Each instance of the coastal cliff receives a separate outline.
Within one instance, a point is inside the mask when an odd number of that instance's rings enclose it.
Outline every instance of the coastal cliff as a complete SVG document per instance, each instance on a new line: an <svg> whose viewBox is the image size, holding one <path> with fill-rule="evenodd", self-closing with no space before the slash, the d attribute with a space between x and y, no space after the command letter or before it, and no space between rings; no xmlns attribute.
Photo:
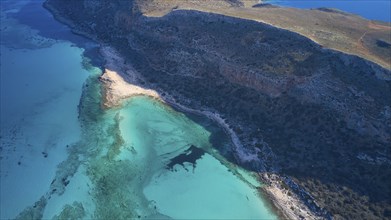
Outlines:
<svg viewBox="0 0 391 220"><path fill-rule="evenodd" d="M187 6L188 10L168 10L160 16L144 16L154 8L162 7L151 1L79 1L48 0L45 5L60 20L71 26L73 30L114 48L122 55L124 63L132 66L143 78L140 86L159 91L163 98L167 93L177 102L192 109L205 110L219 114L237 136L249 158L243 159L236 149L224 150L224 155L232 161L247 169L256 171L266 176L278 176L285 187L295 194L320 218L378 219L391 217L390 191L391 161L390 152L391 134L391 70L363 58L328 49L299 34L256 21L230 16L236 7L241 14L244 10L239 1L216 1L213 6L216 13L197 10L205 5ZM224 7L229 7L230 13L224 14ZM287 209L292 207L279 207Z"/></svg>

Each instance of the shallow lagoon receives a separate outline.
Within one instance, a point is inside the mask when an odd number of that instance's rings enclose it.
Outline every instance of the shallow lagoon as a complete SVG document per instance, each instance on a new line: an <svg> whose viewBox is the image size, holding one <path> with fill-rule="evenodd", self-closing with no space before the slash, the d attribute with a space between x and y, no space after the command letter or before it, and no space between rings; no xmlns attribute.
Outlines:
<svg viewBox="0 0 391 220"><path fill-rule="evenodd" d="M69 157L57 172L57 178L71 176L69 185L62 195L53 194L46 207L44 217L50 218L64 214L63 207L77 202L83 207L84 213L77 213L83 217L103 219L111 218L120 219L136 217L144 218L205 219L277 219L258 191L261 186L253 173L246 171L224 159L210 142L211 130L204 126L217 126L211 123L200 125L183 114L160 102L148 97L132 97L122 108L94 112L90 114L92 109L100 106L99 87L93 79L83 94L81 110L82 140L69 148ZM76 163L78 167L76 173L69 173ZM226 136L221 138L221 144L230 140ZM85 116L83 112L90 113Z"/></svg>
<svg viewBox="0 0 391 220"><path fill-rule="evenodd" d="M134 147L137 160L146 165L151 172L143 183L143 193L149 201L153 201L153 205L161 213L175 219L203 219L207 218L218 219L274 219L275 217L265 205L255 187L248 182L243 181L244 177L237 170L236 166L226 161L219 161L212 155L217 153L209 140L211 134L203 127L188 118L183 114L175 111L169 107L145 97L137 97L130 101L121 113L121 133L124 134L125 144ZM197 152L204 152L195 156L195 163L191 155ZM171 166L167 166L173 161L177 162ZM227 137L220 142L228 142ZM180 157L180 155L187 155L187 157ZM178 160L173 158L183 158Z"/></svg>

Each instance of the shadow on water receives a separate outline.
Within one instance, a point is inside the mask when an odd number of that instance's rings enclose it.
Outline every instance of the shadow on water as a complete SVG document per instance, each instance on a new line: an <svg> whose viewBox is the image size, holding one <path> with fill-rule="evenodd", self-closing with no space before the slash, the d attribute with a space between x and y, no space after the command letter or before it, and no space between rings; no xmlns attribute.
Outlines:
<svg viewBox="0 0 391 220"><path fill-rule="evenodd" d="M238 156L234 145L229 134L215 121L205 116L192 113L186 112L174 106L170 106L177 111L183 113L186 117L190 119L197 124L201 125L204 129L210 132L209 141L212 144L213 148L217 150L227 161L244 169L251 172L264 172L270 169L265 169L266 167L264 163L265 162L260 159L256 161L255 160L251 160L243 162Z"/></svg>
<svg viewBox="0 0 391 220"><path fill-rule="evenodd" d="M177 156L171 159L170 161L167 165L167 169L173 171L175 165L180 165L186 169L187 171L187 169L185 166L185 162L190 163L192 164L193 168L193 170L196 166L196 161L202 157L205 153L206 152L202 149L193 145L191 145L188 149L183 152L185 153L180 154Z"/></svg>
<svg viewBox="0 0 391 220"><path fill-rule="evenodd" d="M186 112L174 106L172 106L176 111L181 112L188 118L190 119L197 124L201 125L204 129L210 132L209 142L212 144L213 148L217 149L221 155L225 157L228 161L234 164L238 164L238 162L235 157L234 154L234 146L229 137L224 130L224 129L217 125L217 123L211 119L207 118L206 116L194 114L192 113ZM255 171L257 170L251 169L247 169L251 171Z"/></svg>
<svg viewBox="0 0 391 220"><path fill-rule="evenodd" d="M89 63L93 66L98 67L102 67L103 63L103 60L99 52L99 45L91 40L83 36L76 34L67 26L58 22L58 21L54 19L52 14L43 7L44 0L32 0L20 8L20 10L14 13L9 13L8 16L15 19L22 24L26 25L38 31L39 35L46 38L62 41L68 41L72 43L76 46L84 49L83 56L89 59Z"/></svg>

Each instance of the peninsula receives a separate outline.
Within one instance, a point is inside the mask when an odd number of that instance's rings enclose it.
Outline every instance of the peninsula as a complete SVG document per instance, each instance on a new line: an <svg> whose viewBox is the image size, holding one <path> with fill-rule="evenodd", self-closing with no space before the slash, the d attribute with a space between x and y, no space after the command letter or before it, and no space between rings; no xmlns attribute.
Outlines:
<svg viewBox="0 0 391 220"><path fill-rule="evenodd" d="M142 93L184 110L206 115L220 124L230 136L234 145L233 149L221 153L230 161L245 169L257 172L266 186L262 190L282 216L291 219L382 219L391 217L391 148L391 29L390 23L370 21L358 16L331 9L321 9L307 10L277 7L260 4L256 1L225 0L203 1L179 0L100 0L47 0L45 6L60 21L70 26L74 32L88 37L101 44L101 53L105 60L105 73L99 78L104 86L104 107L108 108L121 105L121 100Z"/></svg>

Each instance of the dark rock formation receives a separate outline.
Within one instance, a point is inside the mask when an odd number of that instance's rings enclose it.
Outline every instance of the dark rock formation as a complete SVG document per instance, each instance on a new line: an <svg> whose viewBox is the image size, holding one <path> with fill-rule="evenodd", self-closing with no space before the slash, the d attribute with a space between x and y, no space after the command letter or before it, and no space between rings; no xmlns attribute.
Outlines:
<svg viewBox="0 0 391 220"><path fill-rule="evenodd" d="M196 166L196 161L202 157L205 153L205 151L204 150L193 145L191 145L188 149L181 154L171 159L169 163L167 165L167 169L172 170L173 170L174 166L176 165L180 165L184 167L185 163L184 165L185 162L192 164L193 168L197 167Z"/></svg>

